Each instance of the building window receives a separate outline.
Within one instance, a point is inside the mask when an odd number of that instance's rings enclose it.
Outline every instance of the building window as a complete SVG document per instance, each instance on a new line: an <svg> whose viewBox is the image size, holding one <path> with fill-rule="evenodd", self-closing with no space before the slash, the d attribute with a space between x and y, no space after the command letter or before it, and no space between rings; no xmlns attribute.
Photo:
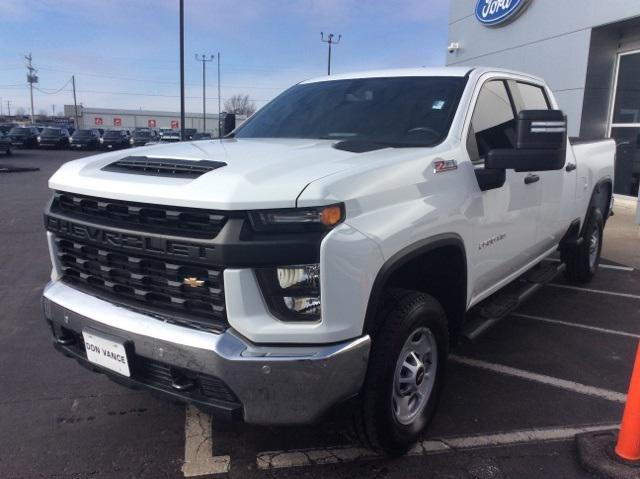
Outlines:
<svg viewBox="0 0 640 479"><path fill-rule="evenodd" d="M611 114L611 137L616 140L617 148L614 191L620 194L637 196L640 182L640 51L621 54L619 56L616 85L613 106Z"/></svg>

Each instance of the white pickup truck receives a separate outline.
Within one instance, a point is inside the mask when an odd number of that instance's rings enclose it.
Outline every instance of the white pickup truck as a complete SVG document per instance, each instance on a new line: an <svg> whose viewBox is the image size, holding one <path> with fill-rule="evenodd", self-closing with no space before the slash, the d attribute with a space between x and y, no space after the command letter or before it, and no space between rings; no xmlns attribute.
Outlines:
<svg viewBox="0 0 640 479"><path fill-rule="evenodd" d="M314 421L335 405L353 408L355 430L368 446L394 455L406 451L433 417L441 388L449 347L459 338L472 309L558 251L569 281L587 282L597 270L605 222L611 211L615 143L609 140L591 142L567 140L565 118L543 79L500 69L458 67L376 71L319 78L293 85L224 139L158 145L98 155L66 163L49 180L54 195L44 214L53 271L43 299L44 314L51 327L56 348L86 366L126 385L151 389L211 411L256 424L299 424Z"/></svg>

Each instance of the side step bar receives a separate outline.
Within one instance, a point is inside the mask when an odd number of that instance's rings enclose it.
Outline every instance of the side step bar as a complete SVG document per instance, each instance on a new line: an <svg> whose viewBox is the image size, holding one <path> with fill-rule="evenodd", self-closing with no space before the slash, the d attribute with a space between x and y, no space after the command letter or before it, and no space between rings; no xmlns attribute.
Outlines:
<svg viewBox="0 0 640 479"><path fill-rule="evenodd" d="M463 330L462 337L469 341L473 341L493 326L510 314L545 285L557 277L567 267L562 263L555 263L543 262L501 290L475 306L468 314Z"/></svg>

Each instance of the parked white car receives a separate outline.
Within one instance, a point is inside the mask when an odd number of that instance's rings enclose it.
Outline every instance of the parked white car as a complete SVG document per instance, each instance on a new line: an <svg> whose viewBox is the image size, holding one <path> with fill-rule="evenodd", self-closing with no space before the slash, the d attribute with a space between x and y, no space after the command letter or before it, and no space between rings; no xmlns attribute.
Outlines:
<svg viewBox="0 0 640 479"><path fill-rule="evenodd" d="M54 196L45 214L53 268L52 277L44 293L44 310L58 349L88 367L126 384L147 387L206 409L257 424L298 424L311 422L340 402L353 400L355 430L367 445L394 455L407 451L436 411L449 347L461 336L467 312L559 250L570 281L587 282L597 270L605 222L610 213L615 143L609 140L591 142L567 140L566 121L545 81L530 75L488 68L454 68L379 71L331 76L302 82L280 95L224 140L157 145L99 155L66 163L49 179Z"/></svg>

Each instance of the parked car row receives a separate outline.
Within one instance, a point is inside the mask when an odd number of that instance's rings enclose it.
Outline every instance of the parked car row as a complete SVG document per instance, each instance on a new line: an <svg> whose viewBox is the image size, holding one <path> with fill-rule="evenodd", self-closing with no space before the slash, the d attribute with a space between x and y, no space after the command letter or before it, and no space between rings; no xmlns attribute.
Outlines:
<svg viewBox="0 0 640 479"><path fill-rule="evenodd" d="M131 147L135 147L164 142L175 142L180 141L180 130L164 129L158 130L147 128L137 128L132 131L124 129L120 130L84 129L73 130L69 128L12 125L9 129L6 125L0 125L0 152L6 143L8 154L11 147L36 148L78 149L93 150L112 150ZM184 129L188 140L203 140L212 138L211 133L200 133L195 129Z"/></svg>

